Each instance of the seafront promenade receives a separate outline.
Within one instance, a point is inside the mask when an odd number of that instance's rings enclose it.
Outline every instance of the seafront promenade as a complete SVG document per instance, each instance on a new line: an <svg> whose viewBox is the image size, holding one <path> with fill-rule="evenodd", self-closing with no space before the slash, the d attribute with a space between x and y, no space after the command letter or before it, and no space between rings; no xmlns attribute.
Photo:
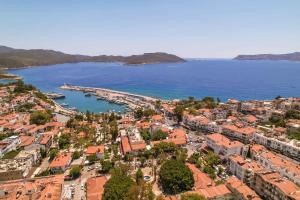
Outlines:
<svg viewBox="0 0 300 200"><path fill-rule="evenodd" d="M135 109L140 107L144 107L153 108L156 101L161 99L159 99L142 95L134 94L126 92L119 91L103 88L88 87L76 86L66 84L62 86L59 88L66 90L82 91L82 92L86 93L86 97L92 95L96 96L98 100L104 100L113 103L122 105L126 105L129 109Z"/></svg>

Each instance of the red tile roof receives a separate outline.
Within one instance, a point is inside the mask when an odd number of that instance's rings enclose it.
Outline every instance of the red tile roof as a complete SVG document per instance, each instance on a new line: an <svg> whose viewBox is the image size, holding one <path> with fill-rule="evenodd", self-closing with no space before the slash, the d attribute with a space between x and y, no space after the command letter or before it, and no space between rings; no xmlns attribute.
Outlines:
<svg viewBox="0 0 300 200"><path fill-rule="evenodd" d="M86 184L87 190L87 200L102 200L102 195L104 191L104 186L107 180L105 176L100 176L96 177L93 177L88 179Z"/></svg>

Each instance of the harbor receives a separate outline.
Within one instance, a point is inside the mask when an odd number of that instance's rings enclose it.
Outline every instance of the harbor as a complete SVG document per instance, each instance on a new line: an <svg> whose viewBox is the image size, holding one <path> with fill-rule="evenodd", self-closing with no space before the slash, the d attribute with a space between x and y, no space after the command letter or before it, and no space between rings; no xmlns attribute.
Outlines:
<svg viewBox="0 0 300 200"><path fill-rule="evenodd" d="M85 93L85 96L88 97L92 95L96 97L98 101L99 100L103 100L108 102L121 105L125 105L128 109L133 110L141 107L152 108L153 110L156 101L161 99L146 96L142 95L134 94L126 92L119 91L103 88L87 87L68 85L70 84L65 84L59 88L66 90L80 91Z"/></svg>

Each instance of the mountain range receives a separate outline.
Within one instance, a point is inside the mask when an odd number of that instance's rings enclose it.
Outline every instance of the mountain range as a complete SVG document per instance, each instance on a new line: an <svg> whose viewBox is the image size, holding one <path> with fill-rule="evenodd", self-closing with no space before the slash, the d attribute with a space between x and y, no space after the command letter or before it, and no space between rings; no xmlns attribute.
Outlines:
<svg viewBox="0 0 300 200"><path fill-rule="evenodd" d="M300 61L300 52L293 52L295 53L281 54L266 54L248 55L239 55L233 59L240 60L283 60L296 61Z"/></svg>
<svg viewBox="0 0 300 200"><path fill-rule="evenodd" d="M9 47L4 46L0 46L0 67L5 68L17 68L33 66L38 66L58 64L67 63L90 62L121 62L125 64L132 65L146 64L157 63L163 63L184 62L185 60L175 55L160 52L152 53L145 53L141 55L124 56L102 55L97 56L77 55L68 54L61 52L52 50L38 49L32 49L28 50L22 49L16 49Z"/></svg>

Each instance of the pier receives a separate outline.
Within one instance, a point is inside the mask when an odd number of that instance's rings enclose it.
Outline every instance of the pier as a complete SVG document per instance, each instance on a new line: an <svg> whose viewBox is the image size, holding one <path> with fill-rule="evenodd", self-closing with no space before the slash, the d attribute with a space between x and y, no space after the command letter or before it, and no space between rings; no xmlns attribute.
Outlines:
<svg viewBox="0 0 300 200"><path fill-rule="evenodd" d="M79 91L93 95L97 97L97 99L102 100L108 101L108 102L122 105L126 105L128 108L133 110L137 108L144 107L153 109L154 107L155 102L160 99L151 97L125 92L119 91L103 88L88 87L76 86L66 84L62 86L59 88L66 90L70 90Z"/></svg>
<svg viewBox="0 0 300 200"><path fill-rule="evenodd" d="M49 93L45 93L46 96L51 99L60 99L65 98L65 95L63 94L50 92Z"/></svg>

